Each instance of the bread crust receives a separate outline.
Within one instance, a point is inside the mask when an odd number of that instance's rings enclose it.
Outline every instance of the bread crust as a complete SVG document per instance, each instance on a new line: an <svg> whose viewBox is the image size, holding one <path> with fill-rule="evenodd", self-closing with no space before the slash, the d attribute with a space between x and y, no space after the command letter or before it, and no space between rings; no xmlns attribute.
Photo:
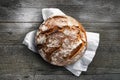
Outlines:
<svg viewBox="0 0 120 80"><path fill-rule="evenodd" d="M63 66L74 63L76 61L81 58L83 54L87 47L87 41L86 32L82 25L76 20L73 18L69 16L54 16L47 19L47 20L42 23L37 31L36 37L35 38L39 54L41 55L43 59L50 63L54 65L61 66Z"/></svg>

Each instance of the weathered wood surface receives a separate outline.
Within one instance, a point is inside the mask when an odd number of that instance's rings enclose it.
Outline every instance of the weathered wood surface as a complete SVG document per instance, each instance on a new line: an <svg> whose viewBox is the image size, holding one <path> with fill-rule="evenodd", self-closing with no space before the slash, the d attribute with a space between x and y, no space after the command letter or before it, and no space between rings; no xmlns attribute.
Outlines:
<svg viewBox="0 0 120 80"><path fill-rule="evenodd" d="M120 80L120 4L119 6L120 2L119 0L0 0L0 80ZM38 54L34 53L27 49L27 47L22 44L22 42L27 32L37 29L43 20L41 16L41 9L45 7L55 7L59 8L67 14L74 17L81 22L87 31L97 32L100 33L100 44L95 57L92 63L90 64L87 72L83 72L81 76L80 77L76 77L74 76L68 71L64 68L51 65L44 61Z"/></svg>
<svg viewBox="0 0 120 80"><path fill-rule="evenodd" d="M30 75L4 75L0 76L0 79L3 80L119 80L119 76L120 76L119 74L106 74L102 75L81 75L81 77L77 77L69 75L34 75L36 76Z"/></svg>
<svg viewBox="0 0 120 80"><path fill-rule="evenodd" d="M120 5L120 0L68 0L49 0L31 0L0 0L0 22L40 22L42 21L41 14L41 9L47 7L55 7L59 8L67 14L74 17L82 22L120 22Z"/></svg>

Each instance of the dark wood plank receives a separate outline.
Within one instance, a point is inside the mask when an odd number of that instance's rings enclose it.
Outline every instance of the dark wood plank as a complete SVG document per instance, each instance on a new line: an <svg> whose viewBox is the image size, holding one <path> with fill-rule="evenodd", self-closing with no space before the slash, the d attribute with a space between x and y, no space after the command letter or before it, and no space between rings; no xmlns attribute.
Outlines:
<svg viewBox="0 0 120 80"><path fill-rule="evenodd" d="M37 1L31 0L25 0L17 1L11 0L5 1L1 0L0 5L1 6L0 9L1 13L0 14L0 22L40 22L42 21L41 14L41 9L43 8L50 7L54 7L59 8L67 14L74 17L82 22L120 22L120 5L119 6L120 1L118 0L114 0L108 1L110 0L93 0L87 1L89 0L80 0L82 1L77 0L73 1L73 0L66 1L68 0L58 0L54 1L48 0L47 1L43 0L35 0Z"/></svg>
<svg viewBox="0 0 120 80"><path fill-rule="evenodd" d="M22 0L18 1L14 0L6 0L8 1L1 0L0 3L1 6L7 7L12 6L13 5L13 8L14 7L40 7L42 4L42 6L47 5L53 5L51 4L60 5L79 5L77 6L84 5L84 7L86 3L89 7L90 3L95 5L99 5L102 4L100 5L111 4L119 4L119 0L109 0L111 1L107 0L100 0L102 1L96 0L90 0L92 1L84 0L74 0L76 1L71 0L67 1L69 0L54 0L56 1L52 0L46 0L48 1L42 0L34 0L36 1L32 0ZM15 5L14 6L13 4L17 4Z"/></svg>
<svg viewBox="0 0 120 80"><path fill-rule="evenodd" d="M22 43L23 40L27 32L34 30L35 30L39 27L40 23L0 23L0 44L3 43L8 44L6 43L10 43L17 44Z"/></svg>
<svg viewBox="0 0 120 80"><path fill-rule="evenodd" d="M22 43L23 40L27 32L34 30L35 30L39 27L40 23L0 23L0 44L5 44L9 43L16 44ZM120 27L119 28L120 24L120 23L83 23L83 25L87 31L97 32L101 34L100 38L101 40L101 44L103 45L107 45L105 46L110 45L108 46L112 45L110 46L114 45L118 45L119 42L120 44L120 38L119 40L120 35L120 31L119 33Z"/></svg>
<svg viewBox="0 0 120 80"><path fill-rule="evenodd" d="M35 80L119 80L120 79L119 75L120 77L120 74L105 74L101 75L82 75L79 77L77 77L69 75L55 75L57 76L53 75L37 75L35 76Z"/></svg>
<svg viewBox="0 0 120 80"><path fill-rule="evenodd" d="M21 74L18 75L14 74L16 75L7 74L3 74L5 75L0 75L0 80L34 80L34 75L29 74L19 75ZM40 80L40 79L39 78L39 80Z"/></svg>
<svg viewBox="0 0 120 80"><path fill-rule="evenodd" d="M120 79L119 75L120 77L120 74L105 74L101 75L81 75L80 77L76 77L72 75L34 75L36 76L32 75L1 75L0 78L2 80L119 80Z"/></svg>
<svg viewBox="0 0 120 80"><path fill-rule="evenodd" d="M39 55L32 52L27 49L28 48L23 45L18 44L20 45L11 44L13 45L9 44L10 45L6 44L8 45L0 45L0 74L11 73L11 74L13 73L20 74L18 73L34 72L42 74L54 74L54 75L59 74L72 74L66 70L62 67L59 67L51 65L44 61ZM93 61L90 65L87 72L83 73L86 74L95 74L112 73L120 73L120 65L119 60L120 62L120 54L119 56L120 49L119 51L120 45L117 46L113 45L114 47L108 45L106 46L100 46L97 51L96 55ZM49 70L49 73L48 72Z"/></svg>
<svg viewBox="0 0 120 80"><path fill-rule="evenodd" d="M13 7L39 7L47 5L54 5L52 4L57 5L79 5L77 6L85 4L86 1L88 4L88 1L84 0L79 1L79 0L74 1L72 0L67 1L69 0L46 0L48 1L42 0L35 0L37 1L31 0L22 0L18 1L10 0L5 1L1 0L0 3L1 6L6 7L10 7L8 6ZM94 2L92 0L90 1ZM13 5L14 4L16 5Z"/></svg>
<svg viewBox="0 0 120 80"><path fill-rule="evenodd" d="M0 7L0 12L1 10L0 17L0 22L41 22L42 21L41 10L42 9L30 8L14 8L16 9L12 8L14 9L10 8Z"/></svg>
<svg viewBox="0 0 120 80"><path fill-rule="evenodd" d="M43 71L43 74L48 68L48 70L52 70L54 71L58 69L59 70L60 70L63 68L61 67L57 67L49 64L42 59L39 55L32 52L28 50L25 46L21 44L22 45L0 45L0 52L1 50L0 55L0 75L5 74L20 74L32 72L35 73L37 71ZM63 71L65 69L62 70Z"/></svg>

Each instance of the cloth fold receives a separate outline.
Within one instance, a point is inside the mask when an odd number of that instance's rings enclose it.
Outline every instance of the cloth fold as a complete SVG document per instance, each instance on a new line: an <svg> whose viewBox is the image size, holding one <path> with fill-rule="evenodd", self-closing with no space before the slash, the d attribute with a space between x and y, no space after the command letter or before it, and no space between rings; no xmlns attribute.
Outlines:
<svg viewBox="0 0 120 80"><path fill-rule="evenodd" d="M71 72L76 76L79 76L80 75L82 71L87 71L88 66L92 61L95 55L95 53L99 44L99 33L87 32L86 31L87 37L87 42L88 46L87 44L87 49L82 57L83 58L81 58L76 62L72 64L65 66L65 68ZM27 34L24 39L23 44L27 46L28 48L29 49L34 52L38 53L38 51L36 49L35 43L34 39L35 41L36 30L35 30L33 31L32 31L28 33ZM50 17L52 16L59 15L65 15L60 9L56 8L45 8L43 9L42 10L42 15L44 20L45 20Z"/></svg>

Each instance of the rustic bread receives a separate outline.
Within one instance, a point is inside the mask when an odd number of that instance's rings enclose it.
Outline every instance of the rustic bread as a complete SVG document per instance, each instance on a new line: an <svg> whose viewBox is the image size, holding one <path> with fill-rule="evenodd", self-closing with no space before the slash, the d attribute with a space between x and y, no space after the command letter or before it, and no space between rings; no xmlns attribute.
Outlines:
<svg viewBox="0 0 120 80"><path fill-rule="evenodd" d="M54 16L49 18L41 24L37 32L36 37L35 37L38 50L39 54L41 55L43 59L50 63L54 65L60 66L64 66L70 64L71 64L79 59L83 54L86 49L87 43L86 32L83 27L78 21L73 18L69 16Z"/></svg>

